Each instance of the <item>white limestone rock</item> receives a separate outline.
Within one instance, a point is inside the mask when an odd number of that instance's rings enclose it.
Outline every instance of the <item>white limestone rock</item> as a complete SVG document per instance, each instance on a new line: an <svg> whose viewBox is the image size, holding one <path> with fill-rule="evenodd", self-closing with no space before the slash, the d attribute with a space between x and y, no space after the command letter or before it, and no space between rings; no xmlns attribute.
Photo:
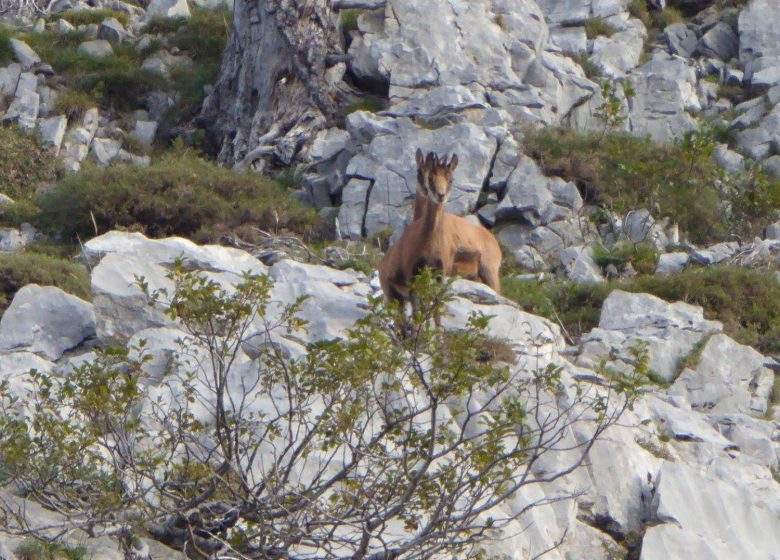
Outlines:
<svg viewBox="0 0 780 560"><path fill-rule="evenodd" d="M0 320L0 351L16 351L23 350L38 354L50 360L58 360L65 351L77 346L83 341L95 334L95 315L91 304L52 286L40 286L30 283L19 290Z"/></svg>
<svg viewBox="0 0 780 560"><path fill-rule="evenodd" d="M767 359L752 348L740 344L724 334L717 334L709 339L702 351L698 364L683 371L670 389L670 394L678 394L687 397L692 407L715 412L742 413L760 417L766 413L775 375L766 365Z"/></svg>

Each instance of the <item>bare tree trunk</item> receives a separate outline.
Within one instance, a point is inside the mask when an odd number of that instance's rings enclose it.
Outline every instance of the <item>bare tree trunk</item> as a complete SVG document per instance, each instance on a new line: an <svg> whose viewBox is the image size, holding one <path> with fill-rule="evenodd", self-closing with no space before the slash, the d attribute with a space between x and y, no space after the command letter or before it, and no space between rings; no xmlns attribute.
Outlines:
<svg viewBox="0 0 780 560"><path fill-rule="evenodd" d="M343 48L340 33L327 0L235 0L232 29L215 88L204 104L201 119L207 130L207 136L220 162L241 167L254 164L261 169L271 165L289 165L314 136L334 115L341 96L339 66L330 68L343 59Z"/></svg>

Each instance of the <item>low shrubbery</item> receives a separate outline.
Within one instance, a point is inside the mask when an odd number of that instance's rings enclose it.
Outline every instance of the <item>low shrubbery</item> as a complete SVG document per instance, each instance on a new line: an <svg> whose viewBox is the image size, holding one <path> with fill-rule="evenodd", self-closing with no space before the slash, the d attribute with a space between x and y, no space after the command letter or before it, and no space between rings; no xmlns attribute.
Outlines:
<svg viewBox="0 0 780 560"><path fill-rule="evenodd" d="M725 266L691 267L678 274L663 276L639 276L633 279L593 284L576 283L555 279L534 281L504 278L503 289L506 296L520 304L527 311L544 316L561 324L571 338L575 338L597 326L602 304L612 290L617 289L637 293L650 293L668 301L681 301L702 306L706 317L723 322L725 332L740 342L753 346L765 353L780 352L780 285L769 278L767 271Z"/></svg>
<svg viewBox="0 0 780 560"><path fill-rule="evenodd" d="M81 298L88 299L90 294L90 282L89 275L85 267L69 259L33 252L26 251L14 253L0 253L0 311L4 310L10 303L15 293L25 285L33 283L41 285L52 285Z"/></svg>
<svg viewBox="0 0 780 560"><path fill-rule="evenodd" d="M117 10L105 9L69 9L52 16L53 19L63 19L75 26L93 24L99 24L107 18L112 17L118 20L125 27L129 22L129 14Z"/></svg>
<svg viewBox="0 0 780 560"><path fill-rule="evenodd" d="M599 36L611 37L613 35L617 32L616 28L604 20L599 18L593 18L584 22L584 26L587 38L592 40Z"/></svg>
<svg viewBox="0 0 780 560"><path fill-rule="evenodd" d="M656 217L667 216L680 225L683 235L698 243L724 240L733 235L753 236L778 217L780 210L780 180L770 178L764 171L754 168L735 175L728 174L713 162L712 154L715 142L713 135L706 132L689 133L675 143L664 145L625 133L582 133L571 130L546 128L527 134L527 148L547 173L559 175L576 183L587 200L604 206L620 214L639 208L648 208Z"/></svg>
<svg viewBox="0 0 780 560"><path fill-rule="evenodd" d="M69 120L73 120L80 119L85 112L96 105L95 101L92 96L85 92L71 89L59 91L52 107L56 113L65 114Z"/></svg>
<svg viewBox="0 0 780 560"><path fill-rule="evenodd" d="M30 197L38 187L54 180L55 176L55 164L54 159L48 151L40 145L34 136L15 127L0 127L0 192L15 199Z"/></svg>
<svg viewBox="0 0 780 560"><path fill-rule="evenodd" d="M62 76L71 91L81 93L84 99L88 98L102 107L123 111L143 108L146 94L165 87L165 79L141 67L143 59L131 44L114 46L114 55L102 58L96 58L78 51L78 46L86 39L83 33L75 32L63 33L46 32L42 33L28 33L21 37L38 52L42 59L51 64L56 73Z"/></svg>
<svg viewBox="0 0 780 560"><path fill-rule="evenodd" d="M0 26L0 64L4 65L12 61L14 57L13 51L10 40L12 36L4 29Z"/></svg>
<svg viewBox="0 0 780 560"><path fill-rule="evenodd" d="M595 262L603 268L614 265L619 272L623 271L629 263L639 273L651 274L655 272L659 255L655 248L646 243L635 244L629 243L623 243L610 247L600 246L595 246L593 250Z"/></svg>
<svg viewBox="0 0 780 560"><path fill-rule="evenodd" d="M16 215L16 221L29 221L49 233L67 240L88 237L117 227L142 231L152 236L183 235L201 241L216 240L224 233L246 224L273 230L287 229L302 233L315 223L316 213L290 196L289 192L273 181L261 176L221 168L200 158L192 151L176 148L158 159L149 167L121 164L104 167L85 166L80 173L65 176L56 187L34 198L35 208L28 210L27 215Z"/></svg>

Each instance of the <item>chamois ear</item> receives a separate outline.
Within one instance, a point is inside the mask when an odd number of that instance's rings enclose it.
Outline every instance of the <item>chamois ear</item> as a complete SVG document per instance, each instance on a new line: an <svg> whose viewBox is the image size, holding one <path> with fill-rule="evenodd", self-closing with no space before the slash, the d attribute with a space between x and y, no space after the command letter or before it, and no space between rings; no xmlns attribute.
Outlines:
<svg viewBox="0 0 780 560"><path fill-rule="evenodd" d="M457 154L453 154L453 155L448 165L448 168L450 172L454 172L454 171L457 167L459 162Z"/></svg>
<svg viewBox="0 0 780 560"><path fill-rule="evenodd" d="M421 167L423 163L423 154L422 149L418 148L415 155L416 161L418 167Z"/></svg>

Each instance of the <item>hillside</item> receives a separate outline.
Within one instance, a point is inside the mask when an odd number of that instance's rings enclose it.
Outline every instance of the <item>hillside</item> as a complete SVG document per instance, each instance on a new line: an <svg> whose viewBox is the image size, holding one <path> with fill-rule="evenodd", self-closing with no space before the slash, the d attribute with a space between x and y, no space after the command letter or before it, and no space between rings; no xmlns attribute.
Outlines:
<svg viewBox="0 0 780 560"><path fill-rule="evenodd" d="M780 5L776 0L675 1L521 0L358 0L195 2L184 1L58 0L46 6L8 1L0 27L0 558L345 558L774 559L780 548ZM491 229L503 247L502 294L461 279L442 289L421 279L421 312L411 339L398 336L375 272L381 256L412 220L418 149L459 156L447 211ZM429 320L443 310L443 331Z"/></svg>

